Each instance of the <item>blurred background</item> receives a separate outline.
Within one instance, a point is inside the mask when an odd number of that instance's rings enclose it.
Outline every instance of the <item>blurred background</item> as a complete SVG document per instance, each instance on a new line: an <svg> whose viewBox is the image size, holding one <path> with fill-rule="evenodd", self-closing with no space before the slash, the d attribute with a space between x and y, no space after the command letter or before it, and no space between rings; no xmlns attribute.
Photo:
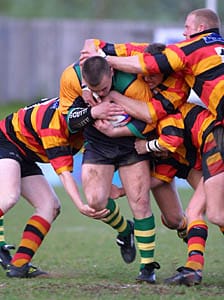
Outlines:
<svg viewBox="0 0 224 300"><path fill-rule="evenodd" d="M224 0L190 0L186 1L172 0L112 0L46 0L0 0L0 105L17 102L26 103L31 103L41 98L58 96L59 90L59 82L61 73L65 67L78 59L85 39L90 38L97 38L113 42L149 42L158 41L166 43L172 43L182 39L185 17L192 10L204 7L208 7L218 12L221 19L224 15ZM52 175L52 182L58 183L56 175ZM80 173L74 175L80 180ZM48 167L44 167L49 174Z"/></svg>
<svg viewBox="0 0 224 300"><path fill-rule="evenodd" d="M186 1L172 0L128 0L84 0L0 0L0 103L15 101L32 102L37 98L58 96L60 74L66 66L79 58L80 51L86 38L99 38L113 42L128 42L132 41L143 42L159 41L169 43L182 39L182 35L185 18L188 12L194 9L208 6L218 11L221 18L224 14L224 0L190 0Z"/></svg>

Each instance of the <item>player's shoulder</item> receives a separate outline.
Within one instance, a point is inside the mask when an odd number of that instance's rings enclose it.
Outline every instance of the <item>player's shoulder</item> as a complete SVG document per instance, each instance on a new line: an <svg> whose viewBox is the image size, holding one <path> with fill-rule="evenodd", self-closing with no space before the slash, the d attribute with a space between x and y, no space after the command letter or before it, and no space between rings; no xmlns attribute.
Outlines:
<svg viewBox="0 0 224 300"><path fill-rule="evenodd" d="M128 73L117 70L115 70L113 78L113 88L123 94L128 87L136 80L137 80L137 74Z"/></svg>
<svg viewBox="0 0 224 300"><path fill-rule="evenodd" d="M81 72L80 67L78 64L73 64L75 63L71 64L64 69L61 75L61 80L63 81L67 81L67 82L75 80L74 79L74 77L80 77Z"/></svg>

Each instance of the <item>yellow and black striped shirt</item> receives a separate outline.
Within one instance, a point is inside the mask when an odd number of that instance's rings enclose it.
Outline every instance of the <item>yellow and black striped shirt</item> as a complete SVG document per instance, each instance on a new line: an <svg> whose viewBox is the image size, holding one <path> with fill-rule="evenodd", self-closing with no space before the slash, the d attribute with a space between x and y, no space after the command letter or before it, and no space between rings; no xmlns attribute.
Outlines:
<svg viewBox="0 0 224 300"><path fill-rule="evenodd" d="M58 109L59 102L59 98L53 98L51 99L45 99L20 109L16 112L8 116L4 119L0 121L0 129L4 134L8 140L14 144L20 150L21 154L29 160L39 162L48 163L50 162L57 174L59 174L64 171L73 171L73 155L79 151L83 143L83 138L81 132L73 135L69 133L64 115L61 115Z"/></svg>
<svg viewBox="0 0 224 300"><path fill-rule="evenodd" d="M162 54L152 56L147 53L139 54L139 60L143 72L150 73L163 73L182 72L186 81L190 88L192 88L198 96L210 111L218 120L222 120L224 116L224 39L218 34L218 29L214 29L213 32L205 31L203 33L195 34L192 38L172 45L168 45Z"/></svg>

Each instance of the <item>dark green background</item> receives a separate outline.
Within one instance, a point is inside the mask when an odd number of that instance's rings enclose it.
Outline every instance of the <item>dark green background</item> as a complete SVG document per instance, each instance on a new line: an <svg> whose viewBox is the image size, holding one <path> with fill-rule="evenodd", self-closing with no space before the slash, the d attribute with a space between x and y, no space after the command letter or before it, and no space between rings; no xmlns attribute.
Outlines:
<svg viewBox="0 0 224 300"><path fill-rule="evenodd" d="M0 15L30 18L34 17L71 18L105 19L119 19L142 20L166 22L168 21L173 22L183 22L183 19L188 12L194 9L203 7L207 4L205 0L160 0L158 1L152 0L85 0L87 1L79 0L19 0L0 0ZM221 17L224 13L224 0L217 0L217 9Z"/></svg>

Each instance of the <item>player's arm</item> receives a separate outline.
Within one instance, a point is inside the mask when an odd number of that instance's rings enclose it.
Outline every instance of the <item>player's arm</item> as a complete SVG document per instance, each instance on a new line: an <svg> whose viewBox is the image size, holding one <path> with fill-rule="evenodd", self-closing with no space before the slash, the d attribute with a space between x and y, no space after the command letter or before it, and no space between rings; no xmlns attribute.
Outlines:
<svg viewBox="0 0 224 300"><path fill-rule="evenodd" d="M94 119L92 115L91 114L91 107L86 105L86 104L82 98L83 97L78 97L71 107L67 114L66 120L67 122L68 128L71 133L75 133L79 131L88 125L94 123Z"/></svg>
<svg viewBox="0 0 224 300"><path fill-rule="evenodd" d="M104 55L117 56L128 56L135 55L138 53L143 53L145 49L148 45L148 43L138 43L134 42L124 43L112 43L108 42L98 39L86 39L84 45L83 49L81 52L85 50L88 51L94 50L98 51L100 49L106 54ZM99 55L100 54L100 52L103 57L103 53L99 51Z"/></svg>
<svg viewBox="0 0 224 300"><path fill-rule="evenodd" d="M174 72L182 71L186 65L186 56L182 49L175 45L171 45L166 47L163 53L159 53L152 55L149 53L138 53L138 55L131 56L125 57L120 57L112 56L108 55L106 58L109 64L114 68L120 70L124 72L133 73L140 73L144 74L155 73L161 73L170 74Z"/></svg>
<svg viewBox="0 0 224 300"><path fill-rule="evenodd" d="M154 121L150 112L152 108L149 101L142 101L128 97L116 91L111 91L109 95L107 96L111 99L110 100L115 102L123 107L126 112L133 117L137 119L139 119L149 124L150 124Z"/></svg>
<svg viewBox="0 0 224 300"><path fill-rule="evenodd" d="M113 120L114 116L124 113L124 109L119 105L118 104L105 101L98 104L92 107L88 105L83 101L82 97L79 97L75 102L71 108L67 115L67 123L70 133L74 133L82 129L88 125L90 125L94 123L96 119L102 119Z"/></svg>
<svg viewBox="0 0 224 300"><path fill-rule="evenodd" d="M97 120L94 125L95 126L97 130L110 137L113 138L128 136L133 136L133 134L127 126L122 126L114 127L110 121L106 120Z"/></svg>
<svg viewBox="0 0 224 300"><path fill-rule="evenodd" d="M183 119L181 114L178 110L175 114L171 114L162 119L158 121L157 126L157 139L151 139L147 141L141 140L136 141L135 146L136 150L139 154L143 154L149 152L159 152L163 151L176 152L179 147L183 144L184 138L184 124Z"/></svg>
<svg viewBox="0 0 224 300"><path fill-rule="evenodd" d="M65 189L65 190L70 197L72 201L79 211L82 214L92 218L99 219L100 219L106 216L109 212L106 208L100 211L97 211L86 204L83 201L79 192L79 190L73 176L71 172L67 171L63 171L59 176L60 179Z"/></svg>
<svg viewBox="0 0 224 300"><path fill-rule="evenodd" d="M80 61L82 62L89 57L95 55L100 55L106 58L109 64L115 69L123 71L123 72L139 74L160 73L165 73L170 74L177 71L182 70L185 66L185 55L183 51L177 46L173 45L166 47L162 54L160 53L153 55L149 53L143 53L145 48L149 44L143 43L142 45L137 43L117 44L108 44L108 51L105 43L102 45L98 39L96 43L96 39L89 42L93 44L90 48L86 47L81 52Z"/></svg>
<svg viewBox="0 0 224 300"><path fill-rule="evenodd" d="M171 152L176 152L179 147L183 144L184 140L184 123L182 115L179 111L176 111L176 113L167 115L166 117L158 121L157 128L159 136L158 140L160 145L165 148Z"/></svg>
<svg viewBox="0 0 224 300"><path fill-rule="evenodd" d="M73 168L73 155L71 149L71 145L69 142L68 137L65 130L65 122L62 126L62 128L57 127L54 119L51 124L53 127L41 128L39 132L40 137L47 156L51 165L60 179L67 193L79 211L83 214L90 217L95 218L100 218L106 215L106 210L99 211L97 212L83 202L81 197L79 193L79 190L72 174ZM81 148L82 141L77 141L77 148Z"/></svg>
<svg viewBox="0 0 224 300"><path fill-rule="evenodd" d="M137 43L133 42L127 43L119 43L121 44L107 42L97 39L86 39L83 48L81 52L80 60L81 64L90 56L99 55L106 58L108 56L123 56L121 57L131 56L135 55L139 53L143 53L145 49L148 45L148 43Z"/></svg>
<svg viewBox="0 0 224 300"><path fill-rule="evenodd" d="M137 55L125 57L107 56L107 58L106 58L109 64L115 69L121 70L121 71L129 73L143 73L147 74L148 72L143 59L143 54L138 54L140 55Z"/></svg>
<svg viewBox="0 0 224 300"><path fill-rule="evenodd" d="M96 128L104 134L111 137L115 138L116 137L129 136L133 136L144 139L154 130L154 126L148 124L143 121L139 120L140 119L131 118L130 120L126 121L120 123L115 125L111 122L107 120L97 120L94 125Z"/></svg>

